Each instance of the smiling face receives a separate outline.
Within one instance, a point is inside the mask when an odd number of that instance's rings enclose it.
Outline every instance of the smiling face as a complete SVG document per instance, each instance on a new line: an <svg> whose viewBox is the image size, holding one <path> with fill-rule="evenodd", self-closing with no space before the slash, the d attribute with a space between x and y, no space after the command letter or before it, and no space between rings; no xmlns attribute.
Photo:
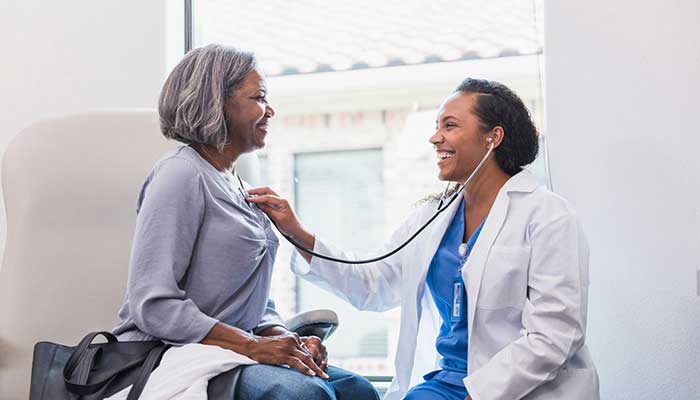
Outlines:
<svg viewBox="0 0 700 400"><path fill-rule="evenodd" d="M436 123L436 131L429 141L434 145L437 155L439 171L439 179L445 181L464 182L476 167L484 155L488 148L487 136L480 120L472 111L478 95L473 93L455 92L443 102L438 112Z"/></svg>
<svg viewBox="0 0 700 400"><path fill-rule="evenodd" d="M244 153L264 147L269 125L269 119L273 117L275 113L266 98L267 93L266 82L261 72L256 69L248 73L238 89L225 101L224 110L227 120L227 127L232 145L239 149Z"/></svg>

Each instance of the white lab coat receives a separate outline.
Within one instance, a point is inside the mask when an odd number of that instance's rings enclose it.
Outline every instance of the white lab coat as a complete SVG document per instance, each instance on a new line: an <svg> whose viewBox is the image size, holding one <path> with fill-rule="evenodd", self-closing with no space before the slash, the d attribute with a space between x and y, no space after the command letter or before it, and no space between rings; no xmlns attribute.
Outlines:
<svg viewBox="0 0 700 400"><path fill-rule="evenodd" d="M468 349L468 377L463 381L473 400L599 400L598 376L585 343L588 283L588 247L583 233L574 213L566 201L537 184L529 172L523 171L509 179L500 191L462 272L467 294L469 338ZM438 368L439 357L435 345L441 321L433 299L425 283L428 267L460 203L457 199L414 241L395 256L373 264L353 265L330 262L314 257L309 264L295 254L292 260L292 270L305 279L328 289L360 310L382 311L401 306L401 322L395 361L396 375L384 399L400 400L410 388L423 381L422 375ZM383 250L393 249L427 220L435 212L436 202L431 202L420 207L398 228ZM366 257L336 250L317 237L313 251L348 259L358 259Z"/></svg>

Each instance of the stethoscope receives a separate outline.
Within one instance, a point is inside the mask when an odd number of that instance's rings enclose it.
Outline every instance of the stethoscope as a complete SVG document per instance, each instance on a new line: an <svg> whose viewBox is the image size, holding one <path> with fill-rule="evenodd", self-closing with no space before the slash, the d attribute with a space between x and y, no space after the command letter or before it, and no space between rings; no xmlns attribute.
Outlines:
<svg viewBox="0 0 700 400"><path fill-rule="evenodd" d="M315 257L330 261L348 264L366 264L376 262L390 257L400 251L412 241L426 228L445 210L456 200L463 191L467 185L479 171L493 151L494 145L494 139L490 137L487 140L489 147L486 153L477 166L467 179L458 188L453 194L451 194L449 200L447 198L451 184L448 182L447 186L440 198L435 214L429 219L411 236L404 242L393 250L381 256L363 260L345 260L317 253L310 249L306 248L297 242L291 237L281 232L274 220L270 219L277 229L285 239L299 250L307 253Z"/></svg>

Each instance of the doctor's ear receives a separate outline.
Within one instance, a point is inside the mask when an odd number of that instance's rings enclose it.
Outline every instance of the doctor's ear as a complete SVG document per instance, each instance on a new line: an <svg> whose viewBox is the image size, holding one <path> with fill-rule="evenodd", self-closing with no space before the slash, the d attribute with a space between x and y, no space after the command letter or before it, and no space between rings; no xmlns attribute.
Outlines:
<svg viewBox="0 0 700 400"><path fill-rule="evenodd" d="M486 139L485 139L487 147L493 144L494 149L498 147L501 143L503 139L505 134L503 128L500 126L496 126L490 131L486 135Z"/></svg>

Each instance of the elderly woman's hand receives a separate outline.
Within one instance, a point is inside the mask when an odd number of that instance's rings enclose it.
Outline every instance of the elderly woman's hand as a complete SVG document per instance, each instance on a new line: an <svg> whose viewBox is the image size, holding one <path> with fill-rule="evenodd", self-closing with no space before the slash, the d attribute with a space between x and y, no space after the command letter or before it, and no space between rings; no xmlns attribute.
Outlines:
<svg viewBox="0 0 700 400"><path fill-rule="evenodd" d="M295 333L290 332L282 335L265 337L262 336L256 337L255 343L250 352L250 358L263 364L284 365L294 368L307 375L312 376L318 376L327 380L328 376L317 364L314 357L301 338ZM322 352L325 354L325 347Z"/></svg>
<svg viewBox="0 0 700 400"><path fill-rule="evenodd" d="M322 343L321 339L315 336L309 336L305 337L301 337L301 340L312 356L315 362L323 371L327 371L328 367L328 361L327 352L325 347Z"/></svg>

